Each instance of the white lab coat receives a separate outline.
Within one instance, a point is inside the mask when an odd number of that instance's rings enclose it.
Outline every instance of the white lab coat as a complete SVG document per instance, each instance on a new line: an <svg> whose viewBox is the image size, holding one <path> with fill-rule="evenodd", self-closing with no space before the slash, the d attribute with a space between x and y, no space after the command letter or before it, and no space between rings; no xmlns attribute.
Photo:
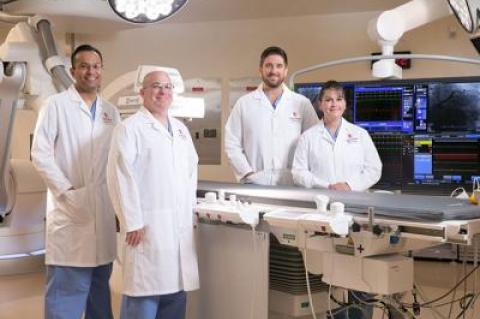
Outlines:
<svg viewBox="0 0 480 319"><path fill-rule="evenodd" d="M238 181L249 172L256 172L248 178L250 182L268 185L293 185L291 173L291 167L296 145L301 133L317 123L318 118L309 100L305 97L290 90L283 84L283 94L275 110L263 91L263 85L260 85L256 90L241 97L236 103L229 117L225 127L224 149Z"/></svg>
<svg viewBox="0 0 480 319"><path fill-rule="evenodd" d="M138 246L134 247L127 245L122 238L124 256L123 265L123 294L130 296L144 296L169 294L183 290L187 291L199 289L199 280L193 226L194 215L193 211L196 200L197 173L198 157L188 130L180 121L169 117L173 136L168 131L148 110L142 107L138 112L119 124L114 133L108 164L108 183L111 196L116 212L120 216L122 237L128 232L145 227L145 236Z"/></svg>
<svg viewBox="0 0 480 319"><path fill-rule="evenodd" d="M95 120L92 120L90 110L73 86L66 91L49 97L41 110L35 131L31 154L34 165L46 183L53 206L47 213L46 226L46 264L53 265L87 267L94 267L112 262L116 256L116 232L114 211L110 201L106 184L106 166L113 127L121 120L116 108L97 95ZM68 190L71 186L75 190Z"/></svg>
<svg viewBox="0 0 480 319"><path fill-rule="evenodd" d="M292 172L295 184L310 188L314 187L325 188L334 183L345 182L355 191L363 191L374 185L381 177L382 164L380 158L371 138L366 130L343 119L335 142L322 122L305 132L301 137L296 149Z"/></svg>

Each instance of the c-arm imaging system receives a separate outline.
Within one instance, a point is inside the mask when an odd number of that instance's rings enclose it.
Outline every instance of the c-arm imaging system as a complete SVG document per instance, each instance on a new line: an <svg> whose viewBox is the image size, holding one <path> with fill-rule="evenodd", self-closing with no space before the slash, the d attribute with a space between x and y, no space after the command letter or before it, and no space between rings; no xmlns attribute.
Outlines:
<svg viewBox="0 0 480 319"><path fill-rule="evenodd" d="M43 264L43 255L45 231L45 213L48 202L46 187L31 163L29 156L34 124L38 112L45 98L52 94L62 91L69 87L73 82L67 70L68 63L66 58L58 54L49 19L36 16L17 16L0 12L0 22L14 24L5 41L0 47L1 70L0 75L0 250L0 274L21 272L36 269ZM196 118L204 116L204 103L202 98L188 98L181 95L184 91L183 80L177 69L153 66L139 66L137 70L133 71L111 83L105 90L106 98L123 106L138 108L142 103L138 93L142 80L146 73L152 70L162 70L169 74L175 87L172 115L178 117ZM64 3L49 3L61 11L70 4ZM89 12L75 12L80 17ZM134 104L127 98L135 98ZM124 96L125 92L135 96ZM129 102L122 105L122 100ZM98 19L106 19L101 15ZM86 2L91 0L80 0Z"/></svg>
<svg viewBox="0 0 480 319"><path fill-rule="evenodd" d="M22 113L22 117L27 120L34 118L43 100L49 95L68 87L72 82L66 71L62 58L58 56L49 20L41 17L11 16L1 13L0 20L16 24L9 32L6 40L0 47L0 56L4 66L1 74L0 89L1 93L0 114L0 252L2 267L1 273L8 273L12 269L20 272L35 267L42 261L41 252L44 247L44 220L46 208L46 190L45 186L33 167L28 157L31 137L31 128L24 129L13 127L22 124L15 120L18 113ZM24 257L21 264L16 263L11 256ZM12 148L16 150L15 158L11 158ZM13 139L19 144L11 148ZM17 156L22 152L24 156Z"/></svg>

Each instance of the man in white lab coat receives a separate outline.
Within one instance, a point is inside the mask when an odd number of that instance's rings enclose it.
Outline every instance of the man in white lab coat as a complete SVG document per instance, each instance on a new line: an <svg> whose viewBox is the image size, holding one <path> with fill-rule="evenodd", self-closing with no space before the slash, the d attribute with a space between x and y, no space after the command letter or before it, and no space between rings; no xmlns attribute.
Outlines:
<svg viewBox="0 0 480 319"><path fill-rule="evenodd" d="M342 117L346 107L344 91L341 85L335 81L327 81L323 87L318 98L323 117L319 124L305 132L298 143L293 164L293 176L295 184L309 188L313 187L349 191L347 190L364 191L377 183L381 176L382 164L374 143L366 130L349 122Z"/></svg>
<svg viewBox="0 0 480 319"><path fill-rule="evenodd" d="M160 71L155 71L146 75L140 93L144 101L144 107L116 127L108 162L108 185L114 207L120 218L124 257L122 265L123 277L123 296L121 310L121 319L184 319L186 306L186 291L199 289L199 282L193 228L193 209L196 202L197 169L198 157L188 130L184 124L168 115L168 109L171 105L173 85L168 75Z"/></svg>
<svg viewBox="0 0 480 319"><path fill-rule="evenodd" d="M73 52L71 73L76 83L66 91L49 97L41 110L35 131L31 155L34 165L46 183L53 206L47 213L46 224L46 245L47 287L45 301L45 319L80 319L85 312L85 319L106 319L113 318L109 285L112 263L116 256L116 231L114 211L110 201L106 184L106 166L113 127L121 120L118 111L98 94L101 82L102 68L102 54L95 48L88 45L82 45Z"/></svg>
<svg viewBox="0 0 480 319"><path fill-rule="evenodd" d="M226 123L224 144L226 153L237 180L241 182L268 185L293 185L291 167L296 146L298 139L303 132L318 122L318 118L309 100L305 97L289 90L284 83L288 70L288 60L285 51L278 47L268 47L261 55L259 69L263 82L255 91L241 97L236 103Z"/></svg>

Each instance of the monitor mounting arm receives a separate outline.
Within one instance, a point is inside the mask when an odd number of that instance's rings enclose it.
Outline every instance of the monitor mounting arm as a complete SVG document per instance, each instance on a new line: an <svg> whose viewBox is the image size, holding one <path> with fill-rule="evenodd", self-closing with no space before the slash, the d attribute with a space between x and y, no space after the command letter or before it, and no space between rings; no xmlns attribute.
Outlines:
<svg viewBox="0 0 480 319"><path fill-rule="evenodd" d="M394 47L403 35L404 33L433 21L451 14L447 1L429 0L413 0L396 8L382 12L380 15L369 22L368 31L369 36L379 44L382 51L382 55L392 55L394 52ZM373 76L379 78L388 78L393 77L398 78L402 78L402 71L400 67L396 65L393 59L379 60L373 64Z"/></svg>

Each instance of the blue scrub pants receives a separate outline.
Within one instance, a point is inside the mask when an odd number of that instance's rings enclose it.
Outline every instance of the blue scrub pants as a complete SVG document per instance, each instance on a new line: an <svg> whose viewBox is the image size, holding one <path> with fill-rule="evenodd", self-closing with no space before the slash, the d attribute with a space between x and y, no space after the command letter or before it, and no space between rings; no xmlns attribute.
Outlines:
<svg viewBox="0 0 480 319"><path fill-rule="evenodd" d="M47 285L45 301L45 319L81 319L84 312L85 314L85 319L113 319L109 281L112 270L112 263L96 267L77 267L59 266L47 265Z"/></svg>
<svg viewBox="0 0 480 319"><path fill-rule="evenodd" d="M159 295L139 297L135 297L123 295L122 300L120 319L184 319L186 311L186 294L183 290L176 293L164 295Z"/></svg>

